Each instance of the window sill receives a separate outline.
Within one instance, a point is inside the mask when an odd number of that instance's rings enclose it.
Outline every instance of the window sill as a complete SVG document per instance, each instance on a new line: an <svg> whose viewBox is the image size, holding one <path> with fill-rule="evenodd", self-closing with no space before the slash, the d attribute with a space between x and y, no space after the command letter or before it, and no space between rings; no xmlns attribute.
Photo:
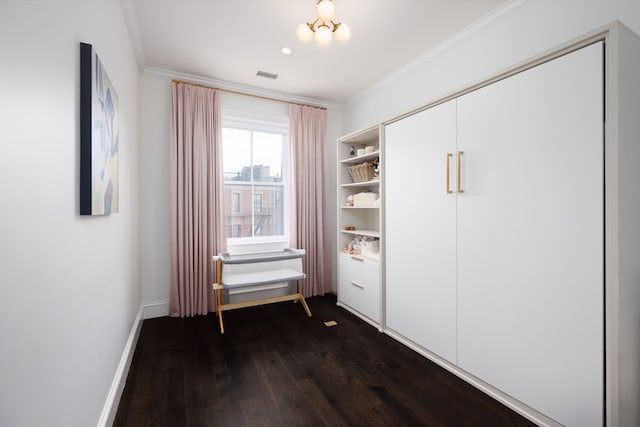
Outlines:
<svg viewBox="0 0 640 427"><path fill-rule="evenodd" d="M255 238L227 238L227 251L231 253L269 252L288 248L290 243L288 238L283 236L269 236L271 237Z"/></svg>

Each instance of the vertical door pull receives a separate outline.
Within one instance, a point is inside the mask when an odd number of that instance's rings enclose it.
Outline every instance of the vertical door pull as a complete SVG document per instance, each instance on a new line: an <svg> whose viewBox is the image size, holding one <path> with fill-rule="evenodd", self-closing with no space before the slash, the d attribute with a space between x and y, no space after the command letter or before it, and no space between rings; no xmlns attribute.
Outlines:
<svg viewBox="0 0 640 427"><path fill-rule="evenodd" d="M450 158L454 155L451 153L446 153L446 157L445 161L446 167L445 166L446 182L446 193L453 193L453 192L450 187Z"/></svg>
<svg viewBox="0 0 640 427"><path fill-rule="evenodd" d="M465 191L462 189L461 178L461 163L462 155L465 153L462 151L458 151L457 154L457 191L458 193L462 193Z"/></svg>

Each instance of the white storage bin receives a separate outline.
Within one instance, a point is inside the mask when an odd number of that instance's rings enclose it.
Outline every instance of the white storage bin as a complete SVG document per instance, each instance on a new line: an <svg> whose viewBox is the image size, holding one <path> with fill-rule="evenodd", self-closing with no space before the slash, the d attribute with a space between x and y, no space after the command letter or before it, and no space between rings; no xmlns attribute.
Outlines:
<svg viewBox="0 0 640 427"><path fill-rule="evenodd" d="M378 193L370 192L363 192L354 194L353 198L354 202L354 206L374 206L377 202L379 195Z"/></svg>

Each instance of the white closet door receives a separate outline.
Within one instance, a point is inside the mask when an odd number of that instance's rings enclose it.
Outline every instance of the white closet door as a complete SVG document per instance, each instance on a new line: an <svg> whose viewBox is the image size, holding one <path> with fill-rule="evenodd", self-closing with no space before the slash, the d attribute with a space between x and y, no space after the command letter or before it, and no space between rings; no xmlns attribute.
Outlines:
<svg viewBox="0 0 640 427"><path fill-rule="evenodd" d="M603 220L603 46L600 42L458 98L458 148L463 151L462 176L463 195L458 196L458 362L459 366L563 424L583 427L601 424L603 419Z"/></svg>
<svg viewBox="0 0 640 427"><path fill-rule="evenodd" d="M447 194L445 188L446 172L445 161L447 152L455 153L455 99L385 126L385 148L383 169L385 194L386 322L388 327L446 359L455 362L456 310L455 267L455 194ZM451 175L453 179L455 164L451 159ZM456 182L451 182L452 189Z"/></svg>

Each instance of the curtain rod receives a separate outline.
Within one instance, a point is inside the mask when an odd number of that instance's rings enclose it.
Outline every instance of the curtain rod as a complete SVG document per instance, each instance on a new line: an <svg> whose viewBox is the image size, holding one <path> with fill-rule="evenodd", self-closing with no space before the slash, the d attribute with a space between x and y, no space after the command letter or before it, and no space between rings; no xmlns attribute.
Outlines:
<svg viewBox="0 0 640 427"><path fill-rule="evenodd" d="M266 100L271 101L284 103L315 108L326 110L326 107L324 107L308 104L299 103L275 98L252 94L238 91L214 87L192 82L175 79L172 79L172 82L178 84L185 84L193 86L206 88L228 93L233 94L252 97Z"/></svg>

